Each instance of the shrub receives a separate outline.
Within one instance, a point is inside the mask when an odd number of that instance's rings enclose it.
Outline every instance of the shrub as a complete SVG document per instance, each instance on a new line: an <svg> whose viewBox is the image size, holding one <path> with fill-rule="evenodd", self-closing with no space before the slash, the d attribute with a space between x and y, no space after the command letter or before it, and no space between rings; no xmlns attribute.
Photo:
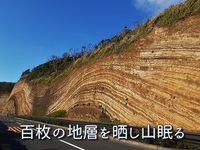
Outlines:
<svg viewBox="0 0 200 150"><path fill-rule="evenodd" d="M57 111L47 115L47 117L54 117L52 118L59 117L68 117L66 115L66 111L64 110L59 110Z"/></svg>
<svg viewBox="0 0 200 150"><path fill-rule="evenodd" d="M178 142L176 148L179 148L180 149L184 147L183 142Z"/></svg>
<svg viewBox="0 0 200 150"><path fill-rule="evenodd" d="M15 83L4 82L0 82L0 94L9 94L12 90L15 84Z"/></svg>
<svg viewBox="0 0 200 150"><path fill-rule="evenodd" d="M123 123L117 120L112 121L112 120L105 118L99 118L99 122L104 123L110 123L115 124L119 124L122 125L127 123Z"/></svg>

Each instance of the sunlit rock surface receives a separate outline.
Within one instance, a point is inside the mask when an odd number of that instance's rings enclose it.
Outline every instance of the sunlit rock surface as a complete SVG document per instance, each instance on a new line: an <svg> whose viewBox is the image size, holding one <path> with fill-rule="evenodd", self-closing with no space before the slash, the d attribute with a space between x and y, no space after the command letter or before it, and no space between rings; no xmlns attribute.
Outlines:
<svg viewBox="0 0 200 150"><path fill-rule="evenodd" d="M102 115L108 116L112 120L118 120L131 125L144 126L148 124L155 126L159 124L170 124L175 127L183 127L185 131L200 131L200 16L193 16L178 22L171 26L159 28L155 28L149 35L131 45L126 52L118 54L113 54L97 61L91 64L86 64L81 67L74 70L60 83L56 83L51 86L31 86L23 80L20 80L15 86L7 102L14 99L16 113L21 115L30 114L47 114L55 111L64 109L72 116L81 117L81 114L85 115L89 114L94 117L98 118Z"/></svg>

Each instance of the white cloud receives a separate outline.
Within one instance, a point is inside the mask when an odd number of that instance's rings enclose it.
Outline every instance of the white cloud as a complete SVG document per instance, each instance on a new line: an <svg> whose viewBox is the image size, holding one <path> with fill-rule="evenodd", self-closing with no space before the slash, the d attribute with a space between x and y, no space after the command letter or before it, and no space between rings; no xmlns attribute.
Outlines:
<svg viewBox="0 0 200 150"><path fill-rule="evenodd" d="M137 9L141 9L141 10L153 13L153 15L157 14L158 13L172 5L177 5L175 4L181 3L187 0L132 0L132 2Z"/></svg>

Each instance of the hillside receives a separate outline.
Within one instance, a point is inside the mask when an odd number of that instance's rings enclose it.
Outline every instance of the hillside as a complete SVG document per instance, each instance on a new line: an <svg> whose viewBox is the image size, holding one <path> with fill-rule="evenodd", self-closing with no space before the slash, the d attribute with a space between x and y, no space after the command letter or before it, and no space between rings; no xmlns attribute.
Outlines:
<svg viewBox="0 0 200 150"><path fill-rule="evenodd" d="M15 83L7 82L0 82L0 94L10 94L13 88Z"/></svg>
<svg viewBox="0 0 200 150"><path fill-rule="evenodd" d="M196 0L188 0L186 3L176 6L171 7L164 12L140 26L138 32L134 33L134 30L127 34L111 49L110 46L113 45L113 41L93 51L88 56L83 56L66 69L55 76L46 75L29 80L25 77L17 82L10 96L5 111L15 112L20 115L32 114L35 115L45 115L60 110L66 110L69 117L75 117L81 119L95 120L96 121L100 118L108 118L133 125L142 126L164 124L171 124L175 127L183 127L185 131L200 131L200 56L200 3ZM48 79L48 84L44 84L45 77ZM182 12L182 8L187 8Z"/></svg>
<svg viewBox="0 0 200 150"><path fill-rule="evenodd" d="M1 82L0 83L0 114L2 112L6 104L8 98L13 88L15 83Z"/></svg>
<svg viewBox="0 0 200 150"><path fill-rule="evenodd" d="M102 39L92 50L91 47L86 48L85 45L83 50L83 46L81 52L77 52L73 54L64 53L62 58L58 58L57 59L55 55L50 61L46 63L33 68L31 72L25 77L28 82L33 85L49 85L56 82L61 81L74 69L83 65L87 63L91 63L99 59L107 56L114 53L120 53L126 51L130 45L149 34L153 29L157 27L161 27L171 25L190 16L200 14L200 2L197 0L187 0L186 2L175 6L170 7L158 15L151 19L147 19L142 25L135 24L133 29L129 29L125 28L120 32L122 33L116 35L109 39Z"/></svg>

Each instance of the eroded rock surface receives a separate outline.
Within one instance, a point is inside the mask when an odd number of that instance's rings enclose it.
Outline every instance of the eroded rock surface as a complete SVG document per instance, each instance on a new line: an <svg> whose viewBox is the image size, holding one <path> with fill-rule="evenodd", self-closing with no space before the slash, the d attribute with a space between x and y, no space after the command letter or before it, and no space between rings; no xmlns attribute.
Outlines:
<svg viewBox="0 0 200 150"><path fill-rule="evenodd" d="M159 124L171 124L175 127L183 127L185 131L200 131L200 16L193 16L167 27L156 28L147 36L131 45L126 52L118 54L113 54L107 57L100 59L93 63L83 65L83 66L74 70L60 83L56 83L51 86L31 86L23 80L20 80L15 86L9 98L10 99L15 99L17 112L19 114L35 114L40 113L47 114L59 110L64 110L75 113L79 107L81 111L88 108L95 112L97 117L101 116L101 111L104 110L107 116L109 116L112 120L116 119L131 125L144 126L148 124L155 126Z"/></svg>
<svg viewBox="0 0 200 150"><path fill-rule="evenodd" d="M7 100L9 96L9 94L0 94L0 113L2 113L5 107Z"/></svg>

